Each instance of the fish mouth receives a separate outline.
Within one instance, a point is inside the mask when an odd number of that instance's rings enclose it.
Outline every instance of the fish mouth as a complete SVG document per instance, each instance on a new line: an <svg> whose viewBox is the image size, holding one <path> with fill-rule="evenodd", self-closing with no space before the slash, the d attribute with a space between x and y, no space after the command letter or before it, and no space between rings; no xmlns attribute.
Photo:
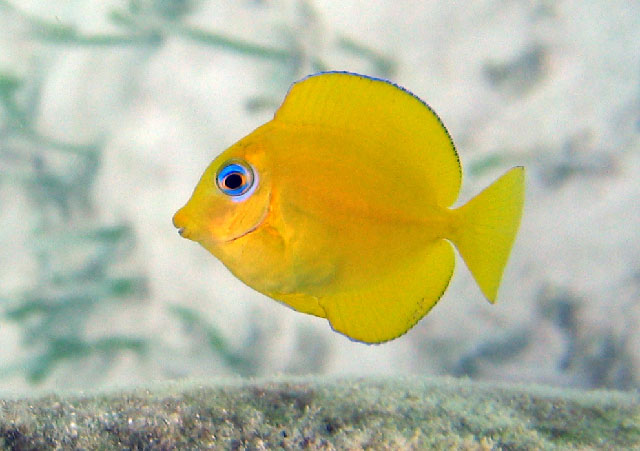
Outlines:
<svg viewBox="0 0 640 451"><path fill-rule="evenodd" d="M184 227L179 227L177 231L180 236L181 237L187 239L191 239L191 235L189 234L187 229Z"/></svg>
<svg viewBox="0 0 640 451"><path fill-rule="evenodd" d="M258 229L264 222L269 211L265 211L259 221L257 221L255 225L243 232L235 236L230 237L225 239L213 239L214 242L223 243L230 243L242 238L250 234ZM188 229L184 226L176 224L174 219L174 225L177 229L178 234L183 238L190 239L194 240L193 234L189 232L194 230L192 228Z"/></svg>
<svg viewBox="0 0 640 451"><path fill-rule="evenodd" d="M176 228L179 235L184 238L188 238L188 234L185 225L185 214L181 208L173 217L172 221L175 228Z"/></svg>
<svg viewBox="0 0 640 451"><path fill-rule="evenodd" d="M204 240L211 243L230 243L240 239L254 232L264 224L271 210L271 196L269 195L267 205L264 209L259 219L249 228L236 234L227 233L226 236L220 236L221 229L216 234L211 226L206 226L198 221L194 222L193 218L186 212L181 209L173 217L173 224L180 236L187 239L200 242Z"/></svg>

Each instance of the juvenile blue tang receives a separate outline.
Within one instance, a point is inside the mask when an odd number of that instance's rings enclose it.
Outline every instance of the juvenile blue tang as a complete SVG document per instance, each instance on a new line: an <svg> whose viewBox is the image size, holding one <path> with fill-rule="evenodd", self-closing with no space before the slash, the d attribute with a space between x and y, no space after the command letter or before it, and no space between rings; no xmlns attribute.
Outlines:
<svg viewBox="0 0 640 451"><path fill-rule="evenodd" d="M206 169L187 204L172 219L182 236L198 242L226 265L233 274L254 289L301 312L328 319L333 329L355 340L373 344L391 340L407 332L436 304L447 288L455 266L454 244L487 299L494 303L502 275L519 226L524 202L524 167L514 167L469 202L458 208L450 208L458 196L462 179L461 163L451 138L435 111L408 91L388 81L352 73L328 72L311 75L294 84L273 118L219 155Z"/></svg>

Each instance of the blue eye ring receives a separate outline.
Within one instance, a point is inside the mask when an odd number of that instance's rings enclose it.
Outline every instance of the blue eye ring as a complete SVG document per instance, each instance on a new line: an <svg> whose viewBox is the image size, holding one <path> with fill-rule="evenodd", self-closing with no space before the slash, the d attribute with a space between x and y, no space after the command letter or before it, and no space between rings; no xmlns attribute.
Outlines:
<svg viewBox="0 0 640 451"><path fill-rule="evenodd" d="M216 183L219 190L223 193L238 200L243 200L250 195L257 184L257 179L251 166L244 162L239 160L230 160L221 166L216 175ZM244 194L246 196L241 198Z"/></svg>

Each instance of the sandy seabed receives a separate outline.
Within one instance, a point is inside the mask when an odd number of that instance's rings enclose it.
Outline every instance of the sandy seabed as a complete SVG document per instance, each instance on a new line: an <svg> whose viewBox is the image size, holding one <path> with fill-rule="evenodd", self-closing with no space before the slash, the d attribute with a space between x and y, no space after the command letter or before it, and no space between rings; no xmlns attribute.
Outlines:
<svg viewBox="0 0 640 451"><path fill-rule="evenodd" d="M546 388L475 383L468 380L449 378L297 378L192 382L158 385L143 389L97 394L50 395L37 398L0 401L0 444L9 449L413 449L459 449L463 450L528 449L640 449L640 397L626 393L607 391L584 392Z"/></svg>

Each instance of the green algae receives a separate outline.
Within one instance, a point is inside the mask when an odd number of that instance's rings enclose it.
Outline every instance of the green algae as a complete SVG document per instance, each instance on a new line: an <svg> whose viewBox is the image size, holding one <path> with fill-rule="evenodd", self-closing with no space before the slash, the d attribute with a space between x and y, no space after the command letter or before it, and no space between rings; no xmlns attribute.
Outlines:
<svg viewBox="0 0 640 451"><path fill-rule="evenodd" d="M9 449L194 449L354 449L493 449L514 450L547 449L640 449L640 398L639 394L607 391L588 392L521 386L506 386L478 383L462 379L391 378L385 379L350 378L334 379L302 378L189 382L98 394L54 394L30 399L6 399L0 402L0 444Z"/></svg>

